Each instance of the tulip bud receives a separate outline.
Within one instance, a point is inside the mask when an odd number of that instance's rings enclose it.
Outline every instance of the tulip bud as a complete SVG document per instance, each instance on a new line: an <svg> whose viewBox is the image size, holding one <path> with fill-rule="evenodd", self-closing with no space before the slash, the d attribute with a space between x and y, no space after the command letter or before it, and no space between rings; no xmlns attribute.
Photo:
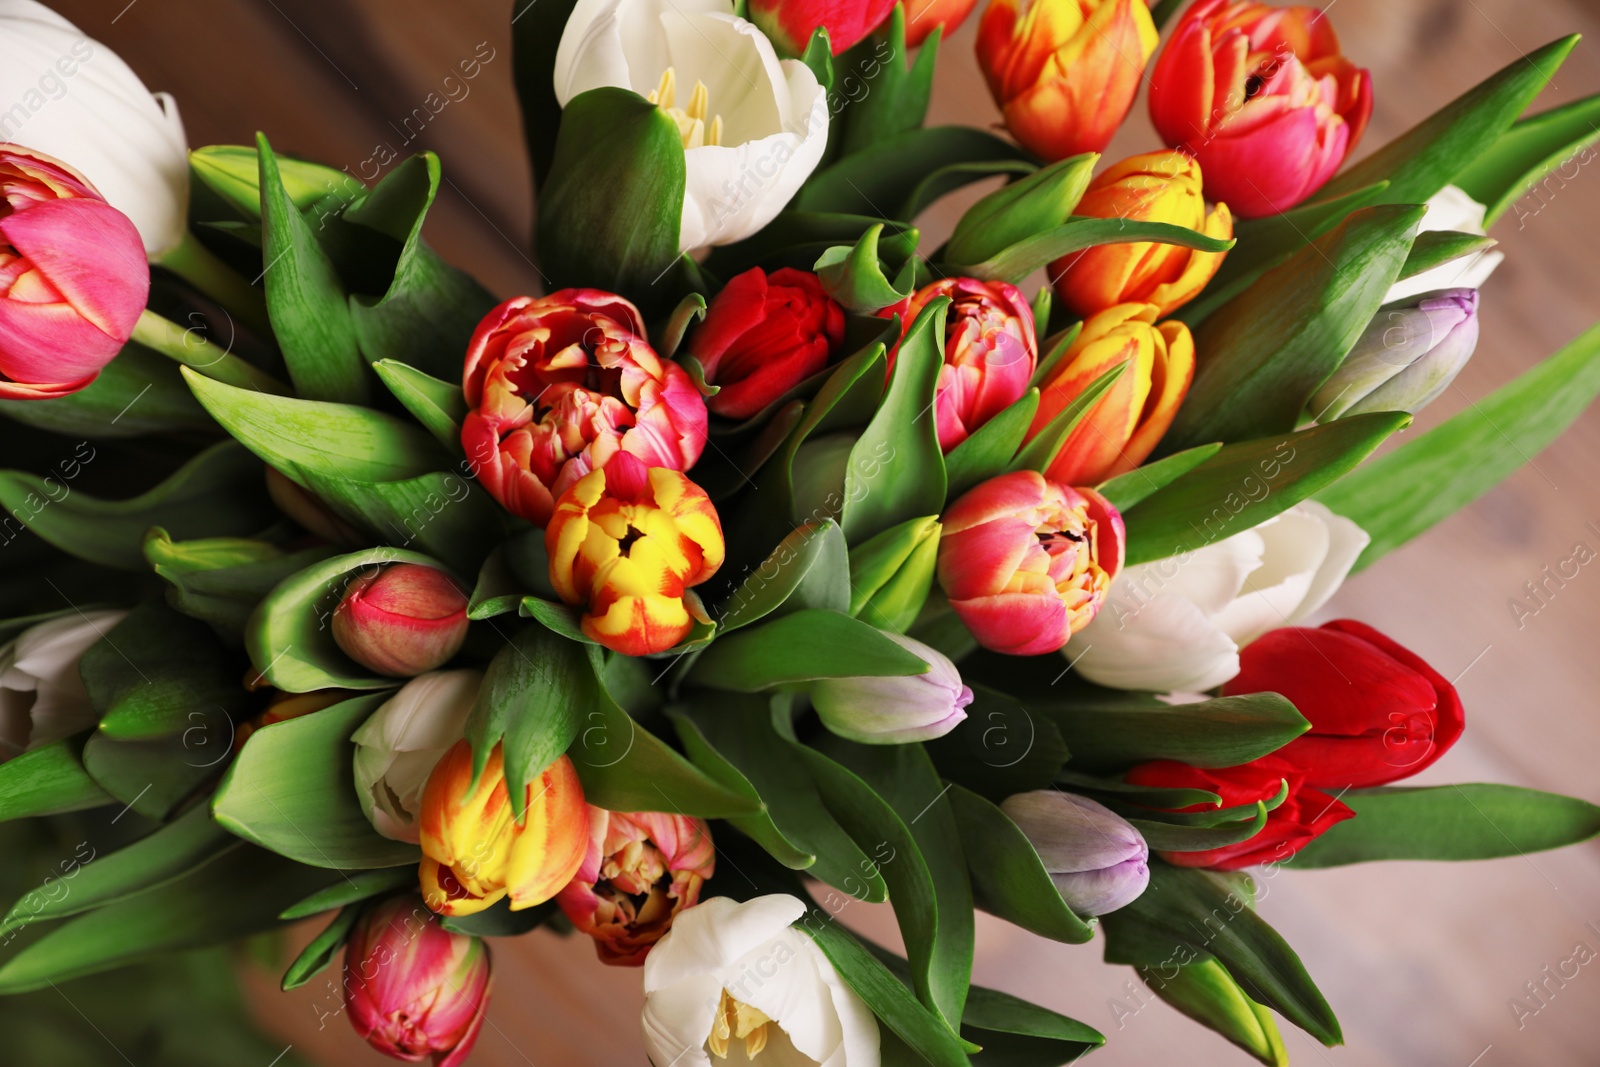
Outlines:
<svg viewBox="0 0 1600 1067"><path fill-rule="evenodd" d="M837 353L844 336L844 309L824 292L815 274L786 268L767 274L758 266L732 278L710 304L705 317L690 339L685 351L701 362L707 383L718 386L718 392L706 402L713 413L733 419L749 419L808 378L825 368Z"/></svg>
<svg viewBox="0 0 1600 1067"><path fill-rule="evenodd" d="M0 649L0 763L32 748L55 742L94 725L98 718L77 668L82 655L128 615L126 611L73 612L30 627Z"/></svg>
<svg viewBox="0 0 1600 1067"><path fill-rule="evenodd" d="M1259 1061L1272 1067L1288 1067L1289 1059L1271 1011L1248 996L1219 961L1213 958L1199 963L1177 965L1170 977L1165 966L1157 969L1146 966L1138 969L1146 984L1160 999L1236 1044Z"/></svg>
<svg viewBox="0 0 1600 1067"><path fill-rule="evenodd" d="M412 895L388 899L367 911L353 929L345 954L345 1002L353 1028L371 1047L393 1058L416 1062L431 1055L435 1067L460 1067L470 1054L483 1021L492 982L489 948L478 938L448 932Z"/></svg>
<svg viewBox="0 0 1600 1067"><path fill-rule="evenodd" d="M1050 164L985 196L965 212L956 225L945 251L945 261L957 264L980 264L1014 245L1065 223L1075 212L1088 186L1098 155L1089 152Z"/></svg>
<svg viewBox="0 0 1600 1067"><path fill-rule="evenodd" d="M911 520L884 531L850 550L851 613L881 628L901 632L910 627L923 607L934 580L941 526L935 516Z"/></svg>
<svg viewBox="0 0 1600 1067"><path fill-rule="evenodd" d="M897 744L933 739L948 733L968 717L964 710L974 698L971 689L964 685L954 664L944 655L921 641L886 631L883 635L928 663L929 667L923 674L880 677L853 677L822 679L811 684L811 699L824 726L837 735L866 744Z"/></svg>
<svg viewBox="0 0 1600 1067"><path fill-rule="evenodd" d="M705 492L678 471L659 468L648 469L629 453L618 453L605 467L585 476L560 498L545 535L551 585L566 604L584 609L581 625L584 635L614 651L635 656L665 651L682 641L695 625L687 598L690 588L710 578L722 564L725 548L719 517Z"/></svg>
<svg viewBox="0 0 1600 1067"><path fill-rule="evenodd" d="M1175 245L1146 242L1127 242L1095 246L1051 263L1049 270L1055 293L1067 308L1083 319L1119 304L1145 303L1157 306L1157 319L1168 315L1200 293L1222 264L1225 253L1208 253ZM1132 156L1096 177L1074 211L1078 216L1164 223L1191 229L1223 240L1233 237L1232 217L1225 203L1206 213L1200 165L1179 151L1161 151Z"/></svg>
<svg viewBox="0 0 1600 1067"><path fill-rule="evenodd" d="M715 853L707 824L702 819L659 813L622 813L589 806L589 848L576 875L555 899L575 928L592 937L602 963L634 966L642 964L651 947L668 932L680 912L697 904L703 884L715 871Z"/></svg>
<svg viewBox="0 0 1600 1067"><path fill-rule="evenodd" d="M1062 898L1076 914L1096 917L1121 908L1141 895L1149 883L1148 847L1137 829L1097 801L1048 788L1009 796L1000 806L1033 845Z"/></svg>
<svg viewBox="0 0 1600 1067"><path fill-rule="evenodd" d="M419 843L418 821L424 788L433 767L462 736L482 682L482 673L473 669L425 673L411 680L375 711L351 737L355 744L354 773L357 795L365 815L380 834L394 840Z"/></svg>
<svg viewBox="0 0 1600 1067"><path fill-rule="evenodd" d="M438 667L454 656L464 642L469 623L466 614L468 599L451 577L434 568L412 564L398 564L386 567L377 574L356 576L349 584L333 616L331 629L337 645L352 659L376 673L396 677L411 677Z"/></svg>
<svg viewBox="0 0 1600 1067"><path fill-rule="evenodd" d="M1335 372L1312 397L1307 410L1320 422L1377 411L1419 411L1439 396L1472 357L1479 337L1477 290L1453 289L1423 295L1400 307L1381 309Z"/></svg>
<svg viewBox="0 0 1600 1067"><path fill-rule="evenodd" d="M887 18L895 0L756 0L748 2L748 16L772 42L780 53L789 57L801 57L816 29L826 29L833 55L839 55L860 41Z"/></svg>
<svg viewBox="0 0 1600 1067"><path fill-rule="evenodd" d="M978 0L901 0L905 8L907 47L919 47L935 29L944 29L942 40L948 40L970 14L976 5Z"/></svg>
<svg viewBox="0 0 1600 1067"><path fill-rule="evenodd" d="M502 748L497 743L474 786L473 755L468 741L459 740L433 768L423 792L419 839L424 856L418 872L425 903L436 913L455 916L478 913L509 895L511 910L520 910L550 900L572 878L585 856L589 830L582 788L573 764L564 754L526 785L524 818L516 820L504 776Z"/></svg>
<svg viewBox="0 0 1600 1067"><path fill-rule="evenodd" d="M1090 623L1104 602L1113 579L1121 568L1126 537L1122 515L1094 490L1068 488L1035 472L1024 470L1001 475L970 490L945 511L937 569L938 579L954 611L980 645L994 651L1018 655L1035 655L1059 650L1072 634Z"/></svg>
<svg viewBox="0 0 1600 1067"><path fill-rule="evenodd" d="M977 55L992 95L1002 111L1008 129L1024 147L1050 162L1105 148L1130 110L1148 62L1160 39L1145 0L1080 0L1026 3L1019 0L990 0L978 26Z"/></svg>
<svg viewBox="0 0 1600 1067"><path fill-rule="evenodd" d="M20 147L0 145L0 285L0 399L26 400L59 398L87 387L128 341L144 308L149 288L149 267L137 231L127 217L107 203L88 181L60 160Z"/></svg>

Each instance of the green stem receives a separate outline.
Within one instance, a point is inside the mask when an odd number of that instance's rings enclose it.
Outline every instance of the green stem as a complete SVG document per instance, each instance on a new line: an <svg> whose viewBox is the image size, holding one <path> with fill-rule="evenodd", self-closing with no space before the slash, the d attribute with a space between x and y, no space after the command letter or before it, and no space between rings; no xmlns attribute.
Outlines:
<svg viewBox="0 0 1600 1067"><path fill-rule="evenodd" d="M224 384L279 395L291 395L291 390L280 381L246 361L209 341L197 330L183 327L147 309L141 313L133 331L132 340L177 362Z"/></svg>
<svg viewBox="0 0 1600 1067"><path fill-rule="evenodd" d="M153 258L152 262L173 272L219 304L231 314L236 314L253 331L266 339L272 336L264 294L211 252L189 231L185 231L183 239L176 247Z"/></svg>

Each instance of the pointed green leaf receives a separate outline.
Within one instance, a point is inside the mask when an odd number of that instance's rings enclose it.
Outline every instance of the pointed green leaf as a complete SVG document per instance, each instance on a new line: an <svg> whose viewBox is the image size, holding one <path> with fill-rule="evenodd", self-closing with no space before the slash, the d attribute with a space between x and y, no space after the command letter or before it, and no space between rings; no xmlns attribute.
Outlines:
<svg viewBox="0 0 1600 1067"><path fill-rule="evenodd" d="M1271 1012L1247 996L1219 962L1212 960L1174 968L1170 978L1165 972L1141 974L1147 986L1169 1005L1232 1042L1268 1067L1289 1067L1288 1055Z"/></svg>
<svg viewBox="0 0 1600 1067"><path fill-rule="evenodd" d="M875 628L840 612L808 609L788 614L716 639L696 660L689 676L701 685L739 692L749 692L821 678L871 676L894 676L926 673L929 665Z"/></svg>
<svg viewBox="0 0 1600 1067"><path fill-rule="evenodd" d="M892 7L883 27L840 56L833 72L833 104L843 106L835 121L842 127L837 139L837 153L846 157L859 151L869 150L894 136L920 128L928 112L934 72L942 31L936 28L921 45L913 62L906 44L906 19L903 5Z"/></svg>
<svg viewBox="0 0 1600 1067"><path fill-rule="evenodd" d="M1561 188L1576 177L1577 169L1596 158L1591 146L1600 138L1600 93L1518 120L1487 150L1456 176L1454 183L1487 206L1486 225L1491 225L1532 191L1543 206L1544 195L1533 191L1538 186ZM1516 211L1519 220L1530 212Z"/></svg>
<svg viewBox="0 0 1600 1067"><path fill-rule="evenodd" d="M1099 154L1087 153L1054 162L1012 182L978 200L960 218L945 249L944 258L957 263L978 263L998 257L1014 246L1066 224L1086 190Z"/></svg>
<svg viewBox="0 0 1600 1067"><path fill-rule="evenodd" d="M86 773L82 760L84 737L80 735L35 748L0 764L0 821L74 811L112 803L113 798Z"/></svg>
<svg viewBox="0 0 1600 1067"><path fill-rule="evenodd" d="M1048 716L1072 741L1074 769L1119 771L1142 761L1176 760L1200 767L1233 767L1271 753L1310 729L1310 724L1288 700L1272 692L1217 698L1196 703L1169 705L1149 695L1079 685L1071 699L1056 703L1030 702L1030 707Z"/></svg>
<svg viewBox="0 0 1600 1067"><path fill-rule="evenodd" d="M1112 387L1127 369L1130 361L1124 360L1103 372L1035 434L1010 462L1006 469L1012 471L1032 470L1044 473L1052 463L1072 432L1093 407Z"/></svg>
<svg viewBox="0 0 1600 1067"><path fill-rule="evenodd" d="M468 409L460 386L433 377L402 362L387 359L374 362L372 366L380 379L401 404L442 444L453 452L460 451L460 427Z"/></svg>
<svg viewBox="0 0 1600 1067"><path fill-rule="evenodd" d="M1225 252L1233 247L1234 240L1213 238L1187 228L1165 223L1131 221L1121 218L1106 219L1074 217L1055 228L1012 244L1003 251L981 262L969 264L950 263L948 273L1020 284L1029 274L1055 260L1090 247L1114 243L1151 242L1181 246L1207 252Z"/></svg>
<svg viewBox="0 0 1600 1067"><path fill-rule="evenodd" d="M583 717L601 703L604 692L590 665L585 648L538 626L520 628L492 659L465 729L473 748L475 776L481 774L495 745L503 742L503 765L507 788L517 819L523 816L528 794L526 786L569 749L583 725Z"/></svg>
<svg viewBox="0 0 1600 1067"><path fill-rule="evenodd" d="M894 218L885 214L911 202L924 181L939 169L957 164L1008 162L1031 162L1025 150L987 131L965 126L943 126L908 130L869 145L812 174L792 204L795 210L818 213L845 213L883 218Z"/></svg>
<svg viewBox="0 0 1600 1067"><path fill-rule="evenodd" d="M947 498L954 500L976 485L1004 473L1023 442L1039 405L1040 391L1031 387L1023 396L982 425L944 457L947 476Z"/></svg>
<svg viewBox="0 0 1600 1067"><path fill-rule="evenodd" d="M1043 937L1071 944L1085 943L1092 939L1094 929L1071 911L1059 893L1036 850L1016 824L997 805L959 786L952 786L948 795L971 875L973 898L977 906Z"/></svg>
<svg viewBox="0 0 1600 1067"><path fill-rule="evenodd" d="M345 906L317 936L312 939L285 971L279 987L286 992L303 986L332 963L334 958L343 948L362 910L359 906Z"/></svg>
<svg viewBox="0 0 1600 1067"><path fill-rule="evenodd" d="M1097 490L1119 511L1127 510L1211 458L1224 446L1215 442L1182 451L1109 479L1098 486Z"/></svg>
<svg viewBox="0 0 1600 1067"><path fill-rule="evenodd" d="M176 541L161 527L152 527L145 536L143 553L157 574L171 583L166 599L177 611L242 637L251 613L273 588L287 578L335 553L333 546L321 545L289 553L266 541L234 538L216 538Z"/></svg>
<svg viewBox="0 0 1600 1067"><path fill-rule="evenodd" d="M45 402L30 400L0 400L0 413L28 425L67 435L97 439L129 437L168 432L214 432L215 424L194 398L173 361L131 340L85 389Z"/></svg>
<svg viewBox="0 0 1600 1067"><path fill-rule="evenodd" d="M870 313L897 303L910 294L897 290L884 274L877 244L884 224L876 223L867 229L853 246L833 246L818 258L813 268L825 291L846 308L854 311Z"/></svg>
<svg viewBox="0 0 1600 1067"><path fill-rule="evenodd" d="M1487 250L1499 243L1494 238L1472 233L1438 230L1419 233L1396 280L1409 279L1452 261Z"/></svg>
<svg viewBox="0 0 1600 1067"><path fill-rule="evenodd" d="M801 526L782 541L770 556L745 579L729 599L718 604L713 613L720 631L724 634L774 614L808 608L849 611L850 597L849 558L842 533L836 523L826 520Z"/></svg>
<svg viewBox="0 0 1600 1067"><path fill-rule="evenodd" d="M344 871L341 879L284 909L279 917L285 920L294 920L308 917L395 890L417 886L418 878L416 867L411 864L397 867Z"/></svg>

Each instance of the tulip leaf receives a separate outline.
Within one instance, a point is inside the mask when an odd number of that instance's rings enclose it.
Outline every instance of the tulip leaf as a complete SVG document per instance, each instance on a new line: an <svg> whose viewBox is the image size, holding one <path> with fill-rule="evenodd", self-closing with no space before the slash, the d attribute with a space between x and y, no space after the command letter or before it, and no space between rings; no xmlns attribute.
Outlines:
<svg viewBox="0 0 1600 1067"><path fill-rule="evenodd" d="M1213 457L1224 445L1215 442L1184 450L1109 479L1096 488L1119 512L1127 510Z"/></svg>
<svg viewBox="0 0 1600 1067"><path fill-rule="evenodd" d="M322 931L311 940L285 971L279 988L285 992L301 987L330 965L335 957L344 947L363 909L357 904L345 906Z"/></svg>
<svg viewBox="0 0 1600 1067"><path fill-rule="evenodd" d="M787 536L759 567L754 569L729 599L718 604L711 612L723 634L770 616L807 608L848 612L851 601L849 558L841 530L831 519L804 524Z"/></svg>
<svg viewBox="0 0 1600 1067"><path fill-rule="evenodd" d="M707 308L707 301L705 295L695 292L685 296L661 328L655 340L656 351L665 359L674 359L686 335L695 324L704 320Z"/></svg>
<svg viewBox="0 0 1600 1067"><path fill-rule="evenodd" d="M1381 307L1410 250L1425 209L1419 205L1387 205L1357 210L1337 227L1274 268L1206 320L1195 337L1198 362L1191 389L1158 450L1165 453L1218 440L1230 442L1292 431L1313 392L1335 371Z"/></svg>
<svg viewBox="0 0 1600 1067"><path fill-rule="evenodd" d="M793 210L812 213L846 213L889 219L885 212L909 203L921 184L937 170L957 164L1005 162L1032 162L1025 150L987 131L965 126L942 126L907 130L889 138L877 140L811 175L793 202Z"/></svg>
<svg viewBox="0 0 1600 1067"><path fill-rule="evenodd" d="M860 151L869 151L894 136L921 128L927 114L942 30L936 28L921 45L914 61L908 62L906 11L901 3L894 5L878 34L871 34L840 56L833 73L833 97L843 105L834 121L842 128L837 137L837 150L844 158Z"/></svg>
<svg viewBox="0 0 1600 1067"><path fill-rule="evenodd" d="M961 839L971 877L973 898L978 907L1043 937L1073 945L1091 941L1094 929L1070 910L1053 883L1037 851L1019 827L995 804L957 785L950 788L949 801Z"/></svg>
<svg viewBox="0 0 1600 1067"><path fill-rule="evenodd" d="M1572 34L1517 59L1405 133L1352 166L1322 188L1323 199L1345 193L1382 179L1390 183L1377 202L1394 204L1423 203L1491 150L1522 112L1549 83L1580 37Z"/></svg>
<svg viewBox="0 0 1600 1067"><path fill-rule="evenodd" d="M359 573L374 577L385 564L409 563L447 571L439 562L426 555L393 548L377 547L328 558L304 569L279 583L259 604L247 624L244 637L247 650L261 680L284 692L303 693L325 688L380 689L398 686L398 679L375 674L346 656L333 639L331 623L349 581Z"/></svg>
<svg viewBox="0 0 1600 1067"><path fill-rule="evenodd" d="M376 541L403 548L415 548L431 554L462 573L475 573L496 545L507 535L507 515L478 483L467 476L449 471L435 471L409 479L376 482L305 471L300 472L308 488L341 517L371 534Z"/></svg>
<svg viewBox="0 0 1600 1067"><path fill-rule="evenodd" d="M1072 742L1074 769L1118 771L1144 761L1171 759L1204 768L1234 767L1275 751L1310 729L1310 724L1286 698L1271 692L1216 698L1195 703L1170 705L1150 695L1093 687L1092 692L1053 703L1030 703L1031 708L1049 717Z"/></svg>
<svg viewBox="0 0 1600 1067"><path fill-rule="evenodd" d="M1141 819L1122 809L1114 809L1138 831L1151 849L1163 852L1199 852L1243 842L1254 837L1264 829L1269 815L1269 810L1265 802L1256 802L1251 818L1221 822L1213 826L1194 826L1159 820Z"/></svg>
<svg viewBox="0 0 1600 1067"><path fill-rule="evenodd" d="M1600 807L1579 799L1509 785L1467 784L1426 787L1390 787L1350 790L1340 797L1358 816L1336 825L1296 854L1290 862L1295 867L1317 868L1380 860L1476 860L1503 857L1563 847L1600 835Z"/></svg>
<svg viewBox="0 0 1600 1067"><path fill-rule="evenodd" d="M1600 135L1600 95L1593 95L1519 120L1453 179L1455 184L1487 206L1486 225L1492 225L1522 198L1541 186L1548 189L1553 180L1558 190L1577 177L1576 168L1593 161L1595 154L1591 149ZM1542 208L1546 198L1540 193L1534 193ZM1535 213L1518 211L1519 221ZM1567 173L1568 164L1574 165L1573 173Z"/></svg>
<svg viewBox="0 0 1600 1067"><path fill-rule="evenodd" d="M1032 174L1038 168L1032 162L1018 158L1009 158L956 163L943 166L929 173L911 189L904 202L892 213L895 218L915 219L937 200L968 185L1001 176L1013 178Z"/></svg>
<svg viewBox="0 0 1600 1067"><path fill-rule="evenodd" d="M1031 387L1042 389L1052 377L1081 333L1084 322L1080 321L1074 323L1047 339L1045 352L1040 358L1029 383ZM1046 328L1046 322L1036 315L1035 320L1036 328L1041 329ZM1049 289L1041 289L1041 295L1048 293Z"/></svg>
<svg viewBox="0 0 1600 1067"><path fill-rule="evenodd" d="M145 556L157 574L168 581L167 600L177 611L234 635L243 635L251 612L276 585L292 575L328 557L336 550L325 544L289 553L266 541L231 538L216 538L176 541L160 526L147 531L143 546Z"/></svg>
<svg viewBox="0 0 1600 1067"><path fill-rule="evenodd" d="M1296 433L1227 445L1212 457L1135 506L1125 516L1128 533L1126 564L1132 565L1195 551L1219 540L1254 527L1326 487L1352 470L1390 435L1408 425L1412 416L1403 412L1375 412L1338 420ZM1429 501L1413 495L1404 506L1418 510ZM1437 493L1438 483L1429 483L1429 493ZM1365 530L1371 528L1354 515Z"/></svg>
<svg viewBox="0 0 1600 1067"><path fill-rule="evenodd" d="M897 290L884 273L878 250L879 237L883 229L883 223L875 223L865 231L853 246L832 246L816 260L813 268L825 292L846 308L853 311L871 313L899 302L910 294Z"/></svg>
<svg viewBox="0 0 1600 1067"><path fill-rule="evenodd" d="M532 618L550 631L576 643L594 645L599 644L584 633L581 627L581 615L576 607L534 596L524 596L519 603L519 612L522 616Z"/></svg>
<svg viewBox="0 0 1600 1067"><path fill-rule="evenodd" d="M513 77L520 108L525 139L531 161L536 189L541 189L548 178L556 151L557 135L562 118L562 107L555 93L553 75L560 40L577 0L529 0L518 6L511 20Z"/></svg>
<svg viewBox="0 0 1600 1067"><path fill-rule="evenodd" d="M941 526L935 514L903 522L865 541L849 554L848 584L850 613L888 631L904 633L918 617L929 595L934 581Z"/></svg>
<svg viewBox="0 0 1600 1067"><path fill-rule="evenodd" d="M517 611L524 597L531 593L547 600L554 600L556 596L548 581L548 558L545 547L543 530L531 529L508 538L490 554L480 569L478 582L470 598L468 613L470 619L479 620Z"/></svg>
<svg viewBox="0 0 1600 1067"><path fill-rule="evenodd" d="M810 271L818 256L837 245L853 246L873 225L883 225L878 248L880 258L891 264L903 264L916 252L920 239L920 230L908 224L860 214L787 210L780 213L764 228L745 240L715 249L707 259L706 266L725 278L757 265L771 270L786 266Z"/></svg>
<svg viewBox="0 0 1600 1067"><path fill-rule="evenodd" d="M874 627L840 612L807 608L716 639L701 653L688 674L696 683L723 690L749 692L824 678L897 676L927 673L928 664Z"/></svg>
<svg viewBox="0 0 1600 1067"><path fill-rule="evenodd" d="M396 890L416 886L418 882L417 870L414 864L394 867L344 871L342 879L307 896L286 908L280 913L279 918L288 921L309 917Z"/></svg>
<svg viewBox="0 0 1600 1067"><path fill-rule="evenodd" d="M1494 247L1498 242L1493 238L1473 233L1440 230L1420 232L1396 280L1406 280L1445 264Z"/></svg>
<svg viewBox="0 0 1600 1067"><path fill-rule="evenodd" d="M259 222L262 212L260 174L260 155L255 147L240 145L211 145L189 151L190 174L243 218ZM330 197L340 195L343 190L364 191L364 186L348 172L313 162L286 157L275 157L281 185L289 200L302 212Z"/></svg>
<svg viewBox="0 0 1600 1067"><path fill-rule="evenodd" d="M1132 361L1125 359L1104 371L1033 436L1011 461L1006 470L1013 472L1029 470L1045 473L1058 454L1072 432L1095 405L1113 387Z"/></svg>
<svg viewBox="0 0 1600 1067"><path fill-rule="evenodd" d="M942 257L957 263L977 263L992 259L1039 234L1048 232L1068 221L1087 188L1098 153L1085 153L1051 163L986 195L971 206L957 222Z"/></svg>
<svg viewBox="0 0 1600 1067"><path fill-rule="evenodd" d="M201 451L155 488L130 499L107 501L75 489L66 475L41 478L21 471L0 471L0 506L6 514L5 526L20 523L50 544L82 560L124 570L147 570L140 543L150 526L163 526L181 537L242 536L262 530L279 516L261 488L259 463L233 442L222 442ZM72 461L76 474L98 457L97 450L85 442L79 445Z"/></svg>
<svg viewBox="0 0 1600 1067"><path fill-rule="evenodd" d="M923 743L942 777L997 802L1014 793L1050 787L1070 754L1059 730L1048 718L1031 713L1029 709L1005 694L980 683L971 684L973 698L965 719L945 735Z"/></svg>
<svg viewBox="0 0 1600 1067"><path fill-rule="evenodd" d="M1115 243L1150 242L1175 245L1205 252L1225 252L1233 247L1233 239L1213 238L1191 229L1166 223L1133 221L1122 218L1101 219L1074 216L1055 228L1020 241L980 263L947 265L947 273L1019 284L1031 273L1053 261L1086 248Z"/></svg>
<svg viewBox="0 0 1600 1067"><path fill-rule="evenodd" d="M453 452L460 452L460 428L468 409L462 389L458 386L431 376L405 363L384 358L372 364L374 372L396 398L440 443Z"/></svg>
<svg viewBox="0 0 1600 1067"><path fill-rule="evenodd" d="M1354 568L1360 570L1483 495L1545 448L1574 422L1600 391L1600 328L1598 324L1555 354L1485 398L1322 491L1317 498L1338 513L1356 521L1372 538Z"/></svg>
<svg viewBox="0 0 1600 1067"><path fill-rule="evenodd" d="M502 760L506 785L517 819L524 817L528 786L569 749L582 726L581 717L603 701L603 692L584 647L539 626L526 626L516 631L492 659L465 727L474 755L474 781L482 774L496 744L503 743Z"/></svg>
<svg viewBox="0 0 1600 1067"><path fill-rule="evenodd" d="M97 439L131 437L164 432L214 432L215 424L194 398L173 361L131 340L85 389L44 403L32 400L0 400L0 413L27 425L67 435Z"/></svg>
<svg viewBox="0 0 1600 1067"><path fill-rule="evenodd" d="M82 758L84 737L80 735L33 748L0 764L0 821L68 812L110 804L114 800L85 770Z"/></svg>
<svg viewBox="0 0 1600 1067"><path fill-rule="evenodd" d="M1213 959L1202 963L1171 967L1172 974L1147 972L1142 975L1148 988L1169 1005L1238 1046L1268 1067L1289 1067L1288 1054L1271 1012L1247 996L1219 962Z"/></svg>
<svg viewBox="0 0 1600 1067"><path fill-rule="evenodd" d="M360 869L391 867L421 859L417 846L381 837L362 812L353 778L354 744L350 737L390 695L378 693L357 696L315 712L262 727L250 735L210 801L215 821L235 835L298 862L321 868ZM278 911L300 899L285 900Z"/></svg>
<svg viewBox="0 0 1600 1067"><path fill-rule="evenodd" d="M181 733L140 741L118 741L98 731L85 742L82 764L91 777L126 808L155 821L167 820L201 788L213 780L233 748L235 729L231 722L219 715L199 718Z"/></svg>
<svg viewBox="0 0 1600 1067"><path fill-rule="evenodd" d="M1003 473L1023 443L1040 402L1040 391L1035 387L982 425L944 457L947 476L947 497L953 501L979 484Z"/></svg>

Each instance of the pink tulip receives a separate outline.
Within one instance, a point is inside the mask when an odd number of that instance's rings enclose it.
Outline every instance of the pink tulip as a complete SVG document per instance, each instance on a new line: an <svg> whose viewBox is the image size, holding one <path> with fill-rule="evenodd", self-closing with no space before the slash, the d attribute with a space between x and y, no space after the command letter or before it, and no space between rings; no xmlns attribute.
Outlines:
<svg viewBox="0 0 1600 1067"><path fill-rule="evenodd" d="M15 146L0 146L0 349L0 399L50 399L68 395L89 385L127 342L144 307L149 289L149 267L138 231L124 214L107 204L91 184L68 165L43 154Z"/></svg>

